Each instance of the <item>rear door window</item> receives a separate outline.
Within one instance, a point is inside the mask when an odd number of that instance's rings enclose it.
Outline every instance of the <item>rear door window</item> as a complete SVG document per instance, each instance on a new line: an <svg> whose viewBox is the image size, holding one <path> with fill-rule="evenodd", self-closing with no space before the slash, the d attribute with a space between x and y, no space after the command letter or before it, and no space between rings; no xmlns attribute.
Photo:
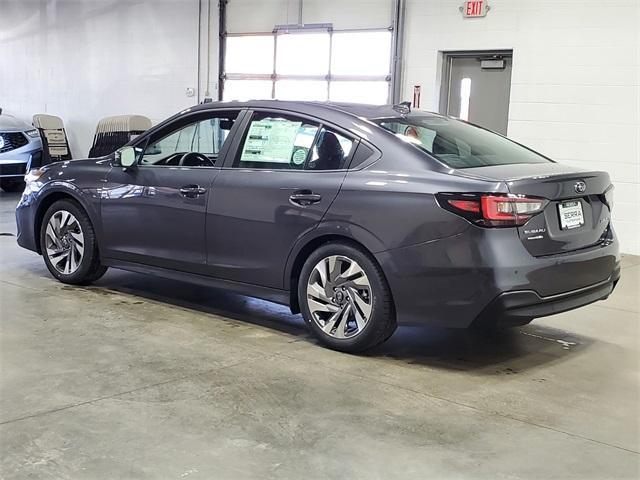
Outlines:
<svg viewBox="0 0 640 480"><path fill-rule="evenodd" d="M334 130L324 127L320 132L312 149L310 157L305 168L309 170L336 170L345 168L346 163L352 151L354 142Z"/></svg>
<svg viewBox="0 0 640 480"><path fill-rule="evenodd" d="M237 168L296 170L330 170L343 169L353 149L354 141L330 128L322 126L317 122L290 115L285 115L269 112L256 112L250 121L239 148L233 166Z"/></svg>

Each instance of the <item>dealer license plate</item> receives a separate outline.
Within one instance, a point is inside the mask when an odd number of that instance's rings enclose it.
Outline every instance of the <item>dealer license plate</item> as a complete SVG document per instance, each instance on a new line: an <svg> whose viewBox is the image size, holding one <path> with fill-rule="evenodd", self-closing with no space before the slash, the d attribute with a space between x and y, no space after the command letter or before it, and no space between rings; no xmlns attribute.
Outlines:
<svg viewBox="0 0 640 480"><path fill-rule="evenodd" d="M582 207L582 203L578 200L571 201L567 201L563 202L558 205L561 229L566 230L581 227L584 223L584 216Z"/></svg>

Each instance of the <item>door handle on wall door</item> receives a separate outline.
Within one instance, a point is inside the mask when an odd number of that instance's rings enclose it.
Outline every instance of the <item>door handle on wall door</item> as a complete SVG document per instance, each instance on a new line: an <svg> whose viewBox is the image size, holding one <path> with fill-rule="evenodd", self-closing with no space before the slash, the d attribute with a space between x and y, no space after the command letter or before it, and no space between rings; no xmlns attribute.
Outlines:
<svg viewBox="0 0 640 480"><path fill-rule="evenodd" d="M320 202L322 198L320 194L316 194L309 190L301 190L296 192L289 197L290 202L297 205L302 206L308 206Z"/></svg>

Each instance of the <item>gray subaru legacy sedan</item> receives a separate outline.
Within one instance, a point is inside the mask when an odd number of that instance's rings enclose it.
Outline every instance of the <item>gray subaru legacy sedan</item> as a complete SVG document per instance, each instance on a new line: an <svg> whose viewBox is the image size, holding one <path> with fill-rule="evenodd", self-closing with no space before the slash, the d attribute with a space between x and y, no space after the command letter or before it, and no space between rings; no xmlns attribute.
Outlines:
<svg viewBox="0 0 640 480"><path fill-rule="evenodd" d="M110 267L197 282L288 305L294 313L301 312L310 329L326 346L355 353L387 340L398 324L425 324L456 328L524 325L537 317L555 314L607 298L621 276L617 241L611 222L613 188L607 173L564 166L506 138L476 126L438 114L410 110L406 104L392 106L272 101L208 103L184 110L146 132L115 153L102 158L55 163L28 173L26 189L17 208L18 244L41 254L50 273L64 283L81 284L97 280Z"/></svg>

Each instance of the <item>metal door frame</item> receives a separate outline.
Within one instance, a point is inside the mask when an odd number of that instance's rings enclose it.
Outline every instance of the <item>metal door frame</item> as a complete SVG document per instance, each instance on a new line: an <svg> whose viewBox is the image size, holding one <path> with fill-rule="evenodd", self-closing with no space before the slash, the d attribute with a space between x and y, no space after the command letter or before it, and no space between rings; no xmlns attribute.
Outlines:
<svg viewBox="0 0 640 480"><path fill-rule="evenodd" d="M506 57L510 57L513 63L513 49L509 50L481 50L459 51L441 51L442 57L442 73L440 91L439 112L446 115L448 111L448 104L450 88L452 61L457 58L468 58L491 57L497 56Z"/></svg>

